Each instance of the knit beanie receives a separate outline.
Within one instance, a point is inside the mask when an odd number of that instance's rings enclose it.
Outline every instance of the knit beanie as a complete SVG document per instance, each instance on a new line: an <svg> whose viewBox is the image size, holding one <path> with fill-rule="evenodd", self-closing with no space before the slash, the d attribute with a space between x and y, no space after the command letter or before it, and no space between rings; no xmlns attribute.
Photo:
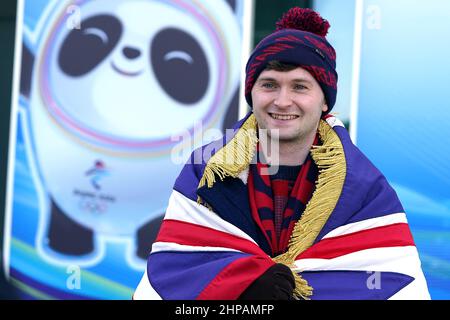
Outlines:
<svg viewBox="0 0 450 320"><path fill-rule="evenodd" d="M328 107L327 113L331 111L336 101L337 88L336 55L334 48L330 45L326 38L330 24L317 13L310 9L295 7L289 10L276 24L276 31L261 40L252 53L246 65L245 98L248 103L252 108L251 91L259 75L266 67L269 62L275 60L284 63L297 65L307 70L316 80L319 84L324 94Z"/></svg>

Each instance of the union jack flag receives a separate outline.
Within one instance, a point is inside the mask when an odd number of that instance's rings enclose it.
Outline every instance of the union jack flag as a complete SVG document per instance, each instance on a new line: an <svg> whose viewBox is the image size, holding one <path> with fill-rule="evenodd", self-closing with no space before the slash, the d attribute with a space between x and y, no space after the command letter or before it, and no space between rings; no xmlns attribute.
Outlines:
<svg viewBox="0 0 450 320"><path fill-rule="evenodd" d="M310 246L296 257L291 271L301 275L313 289L310 299L430 299L425 277L422 271L419 256L402 207L395 192L384 177L351 141L346 129L336 117L328 116L324 122L340 140L345 156L345 175L338 199L331 213ZM246 178L248 171L244 170L236 177L230 177L216 182L213 187L198 187L207 164L206 160L201 165L190 162L185 166L175 184L160 231L149 256L146 271L134 294L134 299L180 299L184 300L199 299L237 299L249 285L275 263L264 249L261 232L253 221L248 204ZM236 131L251 118L250 114L237 124ZM198 196L207 202L209 207L197 202ZM223 140L225 145L230 141Z"/></svg>

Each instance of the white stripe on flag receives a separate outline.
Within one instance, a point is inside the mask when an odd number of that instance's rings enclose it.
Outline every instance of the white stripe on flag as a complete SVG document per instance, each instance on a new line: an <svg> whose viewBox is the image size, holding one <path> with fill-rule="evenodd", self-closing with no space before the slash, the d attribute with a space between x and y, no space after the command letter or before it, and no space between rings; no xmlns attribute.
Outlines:
<svg viewBox="0 0 450 320"><path fill-rule="evenodd" d="M215 251L234 252L241 253L242 251L234 249L226 248L222 247L196 246L183 245L171 242L155 242L152 246L152 254L157 252L170 251L194 252L211 252Z"/></svg>
<svg viewBox="0 0 450 320"><path fill-rule="evenodd" d="M147 270L145 270L145 272L133 295L133 300L163 300L160 296L154 289L151 285L148 278L147 274Z"/></svg>
<svg viewBox="0 0 450 320"><path fill-rule="evenodd" d="M398 292L389 298L389 300L431 300L431 299L425 277L422 271L419 275L418 273L414 281Z"/></svg>
<svg viewBox="0 0 450 320"><path fill-rule="evenodd" d="M374 271L399 272L412 276L417 273L418 268L420 271L420 262L418 258L416 246L404 246L398 247L375 248L362 250L331 259L326 259L308 258L295 261L295 271L299 272L306 271L331 270L351 270Z"/></svg>
<svg viewBox="0 0 450 320"><path fill-rule="evenodd" d="M326 118L326 122L332 127L336 126L340 126L345 128L345 127L341 120L340 120L336 117L335 116L331 116L331 117Z"/></svg>
<svg viewBox="0 0 450 320"><path fill-rule="evenodd" d="M254 243L255 242L249 235L230 223L222 219L215 213L211 211L207 208L191 200L175 190L171 194L164 219L172 219L187 222L217 230L249 240Z"/></svg>
<svg viewBox="0 0 450 320"><path fill-rule="evenodd" d="M395 213L384 216L370 219L344 225L333 230L326 234L322 239L345 235L348 234L373 228L385 226L397 223L407 223L407 221L405 213Z"/></svg>
<svg viewBox="0 0 450 320"><path fill-rule="evenodd" d="M415 280L405 288L405 292L402 291L390 298L408 299L430 299L429 294L416 247L414 246L403 246L399 247L376 248L363 250L331 259L301 259L296 261L293 271L297 272L312 271L334 271L338 270L345 271L392 272L405 274L414 278Z"/></svg>

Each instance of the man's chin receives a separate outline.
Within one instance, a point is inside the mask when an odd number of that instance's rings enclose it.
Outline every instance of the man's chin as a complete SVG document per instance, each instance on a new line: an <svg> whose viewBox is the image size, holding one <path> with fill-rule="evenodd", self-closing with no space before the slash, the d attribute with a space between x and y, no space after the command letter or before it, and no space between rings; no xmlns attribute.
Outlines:
<svg viewBox="0 0 450 320"><path fill-rule="evenodd" d="M295 142L299 140L299 136L297 135L290 135L286 136L280 136L279 138L279 142L282 143L290 143Z"/></svg>
<svg viewBox="0 0 450 320"><path fill-rule="evenodd" d="M269 133L269 137L273 140L277 140L280 142L291 142L299 139L299 134L294 133L290 132L288 133L281 130L275 129L279 131L270 131Z"/></svg>

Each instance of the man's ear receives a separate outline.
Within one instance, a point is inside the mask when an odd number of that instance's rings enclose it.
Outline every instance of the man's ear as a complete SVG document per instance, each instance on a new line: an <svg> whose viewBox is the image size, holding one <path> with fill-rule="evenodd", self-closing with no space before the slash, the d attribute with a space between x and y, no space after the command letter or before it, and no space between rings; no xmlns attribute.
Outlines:
<svg viewBox="0 0 450 320"><path fill-rule="evenodd" d="M322 111L325 112L329 111L328 110L328 106L325 102L322 107Z"/></svg>

